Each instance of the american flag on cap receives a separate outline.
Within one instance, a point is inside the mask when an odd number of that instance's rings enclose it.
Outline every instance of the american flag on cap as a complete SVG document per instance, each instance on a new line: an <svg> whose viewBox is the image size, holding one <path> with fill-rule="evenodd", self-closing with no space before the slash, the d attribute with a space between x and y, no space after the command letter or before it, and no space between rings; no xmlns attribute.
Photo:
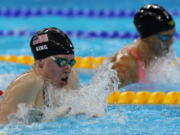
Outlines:
<svg viewBox="0 0 180 135"><path fill-rule="evenodd" d="M33 45L36 45L42 43L50 41L48 39L48 35L46 34L42 34L44 35L39 35L35 37L34 37L33 41Z"/></svg>

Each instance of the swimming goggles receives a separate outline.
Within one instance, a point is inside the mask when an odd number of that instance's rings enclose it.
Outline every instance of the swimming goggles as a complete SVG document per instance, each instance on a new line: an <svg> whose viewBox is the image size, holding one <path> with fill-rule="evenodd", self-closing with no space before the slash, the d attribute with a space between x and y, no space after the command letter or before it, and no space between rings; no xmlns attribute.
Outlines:
<svg viewBox="0 0 180 135"><path fill-rule="evenodd" d="M75 59L73 59L69 61L68 59L64 58L58 58L51 56L51 58L58 66L63 67L69 64L71 67L75 65L76 62Z"/></svg>
<svg viewBox="0 0 180 135"><path fill-rule="evenodd" d="M158 37L161 41L165 42L173 38L174 34L169 34L167 35L158 35Z"/></svg>

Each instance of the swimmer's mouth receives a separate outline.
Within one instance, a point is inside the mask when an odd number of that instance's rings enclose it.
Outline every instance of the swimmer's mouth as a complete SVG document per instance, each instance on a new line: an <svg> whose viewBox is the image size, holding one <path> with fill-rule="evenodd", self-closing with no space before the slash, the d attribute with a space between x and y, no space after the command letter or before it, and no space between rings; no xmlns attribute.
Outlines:
<svg viewBox="0 0 180 135"><path fill-rule="evenodd" d="M65 77L61 79L62 81L67 82L68 78L69 77Z"/></svg>

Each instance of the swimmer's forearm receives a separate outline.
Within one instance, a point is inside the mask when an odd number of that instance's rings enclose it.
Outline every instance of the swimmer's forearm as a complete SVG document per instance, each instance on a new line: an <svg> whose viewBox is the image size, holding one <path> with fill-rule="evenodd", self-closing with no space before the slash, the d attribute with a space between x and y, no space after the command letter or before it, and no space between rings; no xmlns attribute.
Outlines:
<svg viewBox="0 0 180 135"><path fill-rule="evenodd" d="M62 107L61 107L55 110L53 113L54 116L59 117L66 115L68 113L70 113L68 112L72 109L70 107L64 106Z"/></svg>
<svg viewBox="0 0 180 135"><path fill-rule="evenodd" d="M8 123L8 116L13 113L16 112L16 107L9 105L10 106L6 106L4 103L2 106L1 104L0 111L0 124L4 124Z"/></svg>
<svg viewBox="0 0 180 135"><path fill-rule="evenodd" d="M3 125L8 123L7 119L5 119L0 117L0 125Z"/></svg>

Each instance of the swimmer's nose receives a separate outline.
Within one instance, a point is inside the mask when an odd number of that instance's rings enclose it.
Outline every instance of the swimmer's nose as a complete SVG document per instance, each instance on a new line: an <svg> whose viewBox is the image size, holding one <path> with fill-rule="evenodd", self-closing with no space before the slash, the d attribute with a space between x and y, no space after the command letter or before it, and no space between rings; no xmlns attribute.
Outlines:
<svg viewBox="0 0 180 135"><path fill-rule="evenodd" d="M71 72L72 66L68 64L65 66L65 71L67 72Z"/></svg>
<svg viewBox="0 0 180 135"><path fill-rule="evenodd" d="M171 46L172 45L174 41L174 37L171 38L171 39L167 41L168 46Z"/></svg>

